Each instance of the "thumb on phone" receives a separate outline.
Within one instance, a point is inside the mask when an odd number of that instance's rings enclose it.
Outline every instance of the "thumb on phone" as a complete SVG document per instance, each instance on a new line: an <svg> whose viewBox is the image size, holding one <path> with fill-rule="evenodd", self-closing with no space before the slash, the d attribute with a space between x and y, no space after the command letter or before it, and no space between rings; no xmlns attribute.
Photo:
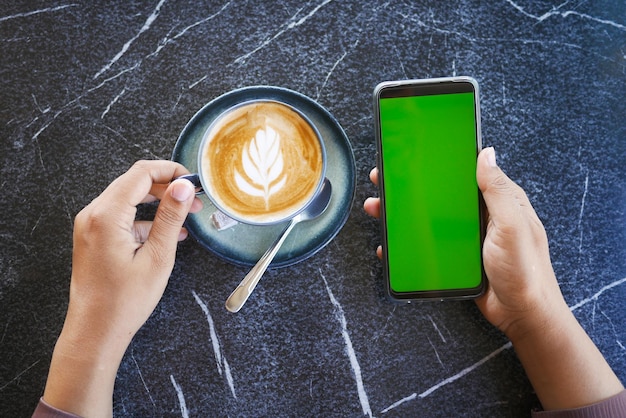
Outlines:
<svg viewBox="0 0 626 418"><path fill-rule="evenodd" d="M489 147L482 150L478 156L477 167L477 182L482 194L489 213L490 220L501 226L515 227L520 226L520 222L530 214L536 216L528 199L523 189L509 178L497 165L495 151L493 147Z"/></svg>
<svg viewBox="0 0 626 418"><path fill-rule="evenodd" d="M510 296L518 302L508 301L514 305L525 299L524 295L539 293L545 284L556 287L555 294L559 293L550 260L547 236L542 224L523 189L509 178L497 165L494 148L486 148L478 155L477 168L477 181L484 198L489 214L486 237L483 246L483 258L485 270L492 288L502 286L506 281L511 286L501 290L499 297L505 298Z"/></svg>

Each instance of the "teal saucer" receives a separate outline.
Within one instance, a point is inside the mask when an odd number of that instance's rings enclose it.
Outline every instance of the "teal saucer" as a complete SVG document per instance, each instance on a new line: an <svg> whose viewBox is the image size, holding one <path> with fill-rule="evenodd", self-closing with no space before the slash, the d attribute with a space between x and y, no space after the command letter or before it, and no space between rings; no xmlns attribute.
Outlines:
<svg viewBox="0 0 626 418"><path fill-rule="evenodd" d="M172 154L172 160L180 163L193 173L198 171L197 162L197 154L205 131L214 119L225 110L238 103L256 99L267 99L281 101L294 107L307 116L321 133L327 152L327 167L326 176L332 183L333 196L326 212L315 220L298 224L287 238L269 268L285 267L302 261L312 256L330 242L338 233L348 219L355 193L356 169L352 147L343 129L332 115L315 101L297 92L283 88L267 86L254 86L231 91L211 101L196 113L181 132ZM220 232L214 227L210 216L216 209L205 195L200 196L205 208L197 214L190 214L186 222L186 226L192 236L202 245L221 258L236 265L250 266L254 265L285 227L287 222L270 226L254 226L240 223Z"/></svg>

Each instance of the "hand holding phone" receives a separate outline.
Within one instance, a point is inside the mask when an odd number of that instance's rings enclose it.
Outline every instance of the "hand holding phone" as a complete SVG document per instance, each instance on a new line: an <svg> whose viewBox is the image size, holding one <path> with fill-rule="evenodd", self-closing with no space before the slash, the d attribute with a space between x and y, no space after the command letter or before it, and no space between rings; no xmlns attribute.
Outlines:
<svg viewBox="0 0 626 418"><path fill-rule="evenodd" d="M476 159L481 146L479 98L477 81L468 77L447 78L386 82L378 85L374 92L374 101L380 189L384 272L389 295L395 300L462 298L478 297L483 291L485 280L481 252L485 229L484 206L476 181Z"/></svg>

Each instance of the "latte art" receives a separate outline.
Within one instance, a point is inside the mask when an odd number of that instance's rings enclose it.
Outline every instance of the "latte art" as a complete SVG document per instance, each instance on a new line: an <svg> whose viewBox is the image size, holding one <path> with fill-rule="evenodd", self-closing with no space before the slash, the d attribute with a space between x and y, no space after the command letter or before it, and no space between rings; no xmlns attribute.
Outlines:
<svg viewBox="0 0 626 418"><path fill-rule="evenodd" d="M205 190L219 209L235 219L251 223L271 223L290 217L308 203L317 191L323 179L325 167L324 149L317 132L304 117L287 105L271 101L254 101L234 107L221 116L211 125L204 138L200 164Z"/></svg>
<svg viewBox="0 0 626 418"><path fill-rule="evenodd" d="M279 136L273 128L267 125L266 129L260 129L244 149L242 155L242 163L247 179L242 176L235 169L235 178L237 185L241 191L252 196L262 196L265 200L265 206L266 210L270 210L269 200L271 195L277 192L285 185L286 179L286 174L283 170L284 166L282 154L280 147L280 140Z"/></svg>

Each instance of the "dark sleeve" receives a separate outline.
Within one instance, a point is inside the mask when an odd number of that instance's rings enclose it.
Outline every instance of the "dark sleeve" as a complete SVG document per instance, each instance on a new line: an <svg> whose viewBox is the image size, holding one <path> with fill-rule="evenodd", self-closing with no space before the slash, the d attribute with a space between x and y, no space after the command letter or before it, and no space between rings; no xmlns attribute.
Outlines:
<svg viewBox="0 0 626 418"><path fill-rule="evenodd" d="M41 398L31 418L80 418L79 416L60 410L48 404Z"/></svg>
<svg viewBox="0 0 626 418"><path fill-rule="evenodd" d="M533 418L599 418L603 417L620 418L626 418L626 390L624 390L616 395L603 401L584 407L574 409L550 411L535 412L531 413Z"/></svg>

